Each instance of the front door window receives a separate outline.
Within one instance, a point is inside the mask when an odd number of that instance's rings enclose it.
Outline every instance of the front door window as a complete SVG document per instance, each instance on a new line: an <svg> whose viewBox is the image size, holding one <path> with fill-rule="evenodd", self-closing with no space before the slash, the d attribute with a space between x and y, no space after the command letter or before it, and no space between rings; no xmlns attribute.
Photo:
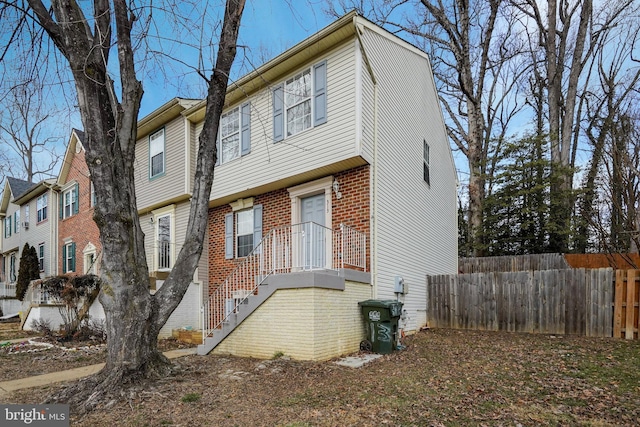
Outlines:
<svg viewBox="0 0 640 427"><path fill-rule="evenodd" d="M158 265L159 269L164 270L171 268L171 217L168 215L158 217Z"/></svg>

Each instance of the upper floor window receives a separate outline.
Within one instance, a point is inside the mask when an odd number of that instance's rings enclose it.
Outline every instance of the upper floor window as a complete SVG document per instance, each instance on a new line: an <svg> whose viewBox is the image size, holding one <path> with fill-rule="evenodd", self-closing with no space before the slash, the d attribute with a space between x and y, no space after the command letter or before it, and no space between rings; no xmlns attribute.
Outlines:
<svg viewBox="0 0 640 427"><path fill-rule="evenodd" d="M48 197L46 193L37 198L37 222L41 222L47 219Z"/></svg>
<svg viewBox="0 0 640 427"><path fill-rule="evenodd" d="M429 146L425 139L424 141L423 139L423 178L426 183L430 185L429 161Z"/></svg>
<svg viewBox="0 0 640 427"><path fill-rule="evenodd" d="M24 208L24 216L23 220L24 220L23 226L25 227L25 230L28 229L30 220L30 207L27 203Z"/></svg>
<svg viewBox="0 0 640 427"><path fill-rule="evenodd" d="M9 216L4 219L4 236L5 238L9 238L11 236L12 232L12 216Z"/></svg>
<svg viewBox="0 0 640 427"><path fill-rule="evenodd" d="M315 126L325 123L327 119L327 77L326 72L327 62L323 61L298 73L273 89L273 119L274 141L279 141Z"/></svg>
<svg viewBox="0 0 640 427"><path fill-rule="evenodd" d="M62 203L61 218L67 218L79 212L79 207L78 198L79 188L77 184L72 188L63 192L61 201Z"/></svg>
<svg viewBox="0 0 640 427"><path fill-rule="evenodd" d="M150 178L152 178L164 174L165 170L165 136L164 129L162 129L149 136L149 152L150 174Z"/></svg>
<svg viewBox="0 0 640 427"><path fill-rule="evenodd" d="M222 163L235 159L240 156L240 119L239 108L234 108L234 109L225 113L221 116L220 123L221 147Z"/></svg>
<svg viewBox="0 0 640 427"><path fill-rule="evenodd" d="M19 209L14 212L14 231L15 233L19 233L20 231L20 211Z"/></svg>
<svg viewBox="0 0 640 427"><path fill-rule="evenodd" d="M39 269L42 273L44 270L44 243L40 243L38 247L38 255Z"/></svg>
<svg viewBox="0 0 640 427"><path fill-rule="evenodd" d="M225 163L250 153L251 149L250 133L251 113L251 107L249 101L222 114L220 120L218 139L218 158L216 164Z"/></svg>
<svg viewBox="0 0 640 427"><path fill-rule="evenodd" d="M287 136L293 135L311 127L311 70L308 69L286 81L284 90L285 96L285 106L287 130Z"/></svg>
<svg viewBox="0 0 640 427"><path fill-rule="evenodd" d="M90 185L90 206L92 207L96 206L95 189L93 182L91 182Z"/></svg>

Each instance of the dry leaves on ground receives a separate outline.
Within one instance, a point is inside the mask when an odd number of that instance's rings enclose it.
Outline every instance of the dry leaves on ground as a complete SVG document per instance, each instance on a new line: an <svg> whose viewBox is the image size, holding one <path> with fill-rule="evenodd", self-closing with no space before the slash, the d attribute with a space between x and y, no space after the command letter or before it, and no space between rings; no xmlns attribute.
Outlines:
<svg viewBox="0 0 640 427"><path fill-rule="evenodd" d="M217 356L188 356L174 360L176 371L174 375L130 391L110 407L97 410L82 419L73 418L73 426L159 426L219 426L250 425L271 426L488 425L634 425L640 415L640 342L606 339L473 331L427 330L406 338L406 350L387 355L359 369L339 366L331 362L304 362L289 360L285 357L266 361L253 359ZM35 403L44 399L52 388L17 392L10 396L12 402Z"/></svg>

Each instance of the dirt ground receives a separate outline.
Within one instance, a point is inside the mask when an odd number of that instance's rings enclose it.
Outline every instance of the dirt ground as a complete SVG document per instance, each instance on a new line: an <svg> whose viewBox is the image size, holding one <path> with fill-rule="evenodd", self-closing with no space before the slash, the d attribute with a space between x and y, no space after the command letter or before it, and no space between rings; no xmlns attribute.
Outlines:
<svg viewBox="0 0 640 427"><path fill-rule="evenodd" d="M286 356L268 360L215 356L189 356L175 359L176 373L160 381L131 391L108 407L99 409L82 418L72 416L72 426L449 426L462 425L495 426L580 425L600 426L613 425L636 425L640 414L640 341L452 330L425 330L405 339L406 349L383 357L358 369L343 367L330 361L317 363L288 360ZM46 388L24 390L8 396L10 403L39 403L59 385ZM58 353L45 350L33 354L35 364L45 371L47 365L59 366ZM2 377L23 375L19 363L12 363L11 358L19 355L1 354Z"/></svg>

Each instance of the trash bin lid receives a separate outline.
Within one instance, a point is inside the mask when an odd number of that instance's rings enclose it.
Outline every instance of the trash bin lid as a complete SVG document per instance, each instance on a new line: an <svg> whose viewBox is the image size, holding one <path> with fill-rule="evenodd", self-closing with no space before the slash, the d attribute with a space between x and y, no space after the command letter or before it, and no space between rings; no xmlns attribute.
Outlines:
<svg viewBox="0 0 640 427"><path fill-rule="evenodd" d="M396 305L398 305L402 306L402 302L394 300L385 300L369 299L371 300L367 300L359 302L358 301L358 305L362 306L373 307L390 308Z"/></svg>
<svg viewBox="0 0 640 427"><path fill-rule="evenodd" d="M399 301L393 300L383 300L371 299L359 302L358 301L358 305L362 307L366 307L383 308L389 310L390 317L399 317L402 313L402 307L403 303Z"/></svg>

